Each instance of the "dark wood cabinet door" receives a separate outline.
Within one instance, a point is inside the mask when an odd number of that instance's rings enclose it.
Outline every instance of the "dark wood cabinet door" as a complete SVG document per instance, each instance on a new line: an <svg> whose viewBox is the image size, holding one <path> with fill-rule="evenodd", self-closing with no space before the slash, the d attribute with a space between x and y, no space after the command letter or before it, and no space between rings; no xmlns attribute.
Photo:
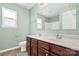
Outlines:
<svg viewBox="0 0 79 59"><path fill-rule="evenodd" d="M31 56L37 56L37 46L31 46Z"/></svg>
<svg viewBox="0 0 79 59"><path fill-rule="evenodd" d="M28 36L27 39L27 43L25 44L27 44L26 48L29 56L31 55L31 40Z"/></svg>
<svg viewBox="0 0 79 59"><path fill-rule="evenodd" d="M31 41L31 56L37 56L37 40L32 38Z"/></svg>
<svg viewBox="0 0 79 59"><path fill-rule="evenodd" d="M28 56L32 55L31 54L31 47L28 46L27 50L28 49L27 51L28 53Z"/></svg>

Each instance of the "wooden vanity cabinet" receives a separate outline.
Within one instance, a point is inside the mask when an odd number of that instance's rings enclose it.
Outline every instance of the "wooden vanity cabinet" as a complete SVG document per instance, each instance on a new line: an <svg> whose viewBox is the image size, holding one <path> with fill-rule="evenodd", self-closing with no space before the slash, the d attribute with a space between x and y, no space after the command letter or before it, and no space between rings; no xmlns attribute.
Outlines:
<svg viewBox="0 0 79 59"><path fill-rule="evenodd" d="M68 48L58 45L51 43L46 42L44 41L38 40L33 38L27 37L27 51L29 56L79 56L79 51L78 51Z"/></svg>

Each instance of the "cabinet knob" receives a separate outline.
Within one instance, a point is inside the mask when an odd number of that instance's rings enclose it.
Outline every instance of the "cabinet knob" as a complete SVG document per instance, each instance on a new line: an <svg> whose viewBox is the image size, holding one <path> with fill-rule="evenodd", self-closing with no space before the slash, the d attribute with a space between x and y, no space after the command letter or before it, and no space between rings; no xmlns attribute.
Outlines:
<svg viewBox="0 0 79 59"><path fill-rule="evenodd" d="M46 53L46 57L47 56L50 54Z"/></svg>

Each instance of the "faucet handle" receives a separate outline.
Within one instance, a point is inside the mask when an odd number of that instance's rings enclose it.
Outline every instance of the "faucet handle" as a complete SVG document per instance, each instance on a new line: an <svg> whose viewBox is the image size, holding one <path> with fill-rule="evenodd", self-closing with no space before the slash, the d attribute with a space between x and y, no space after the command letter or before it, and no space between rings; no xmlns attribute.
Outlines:
<svg viewBox="0 0 79 59"><path fill-rule="evenodd" d="M61 39L62 37L62 35L58 34L57 33L56 38Z"/></svg>

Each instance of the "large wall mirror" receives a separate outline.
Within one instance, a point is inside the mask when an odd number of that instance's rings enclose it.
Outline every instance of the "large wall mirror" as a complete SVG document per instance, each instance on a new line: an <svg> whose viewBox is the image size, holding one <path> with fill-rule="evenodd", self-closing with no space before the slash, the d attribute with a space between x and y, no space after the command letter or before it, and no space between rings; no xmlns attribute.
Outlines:
<svg viewBox="0 0 79 59"><path fill-rule="evenodd" d="M42 23L44 25L38 26L41 27L41 26L46 30L76 30L76 8L73 7L74 4L70 3L42 3L38 5L38 15L39 15L43 18L45 18L41 20L43 20ZM39 18L38 16L37 19ZM41 18L40 17L40 19L41 19Z"/></svg>

